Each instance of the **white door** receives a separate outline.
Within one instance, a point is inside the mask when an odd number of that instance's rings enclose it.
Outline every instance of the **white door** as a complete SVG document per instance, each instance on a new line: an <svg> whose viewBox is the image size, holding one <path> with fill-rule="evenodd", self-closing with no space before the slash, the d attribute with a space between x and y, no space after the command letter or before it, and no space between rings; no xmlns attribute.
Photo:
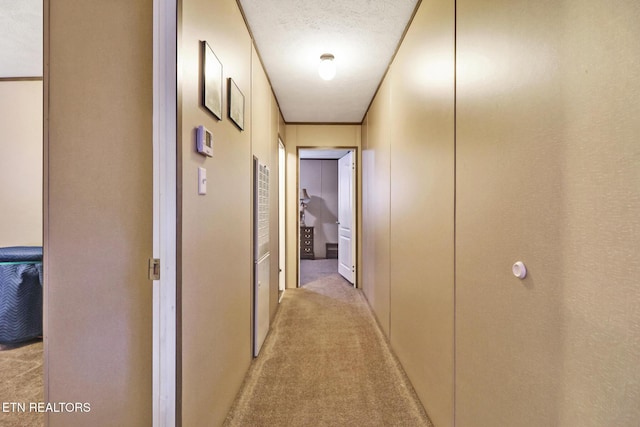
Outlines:
<svg viewBox="0 0 640 427"><path fill-rule="evenodd" d="M279 143L279 161L278 165L279 175L279 179L278 183L279 189L279 240L279 289L280 299L285 290L285 274L286 268L285 237L285 181L286 177L285 172L285 148L281 140Z"/></svg>
<svg viewBox="0 0 640 427"><path fill-rule="evenodd" d="M254 156L254 300L253 313L254 317L253 334L253 351L254 357L258 355L269 330L269 293L270 282L269 221L269 168L261 163Z"/></svg>
<svg viewBox="0 0 640 427"><path fill-rule="evenodd" d="M338 160L338 271L343 277L355 286L355 246L354 242L355 234L355 170L354 153L351 151Z"/></svg>
<svg viewBox="0 0 640 427"><path fill-rule="evenodd" d="M153 257L160 259L160 279L153 282L153 379L152 383L153 427L175 426L176 422L176 279L177 272L176 255L176 222L177 162L176 158L177 134L177 105L176 30L175 25L177 13L174 0L154 0L154 57L153 86L154 90L153 141L154 194L153 199Z"/></svg>
<svg viewBox="0 0 640 427"><path fill-rule="evenodd" d="M153 179L152 115L153 105L150 81L153 57L139 52L151 53L153 6L151 2L122 2L116 7L101 7L97 14L95 2L45 1L44 26L44 135L44 293L45 308L44 381L46 402L84 402L88 405L59 404L60 410L43 412L44 424L51 427L102 426L152 426L152 285L148 275L147 263L153 251L152 207ZM103 58L126 57L114 67L99 66ZM100 49L94 49L95 34L91 29L100 26ZM2 400L20 399L19 395L4 394ZM0 424L6 426L5 414L0 414ZM101 100L117 100L117 105Z"/></svg>

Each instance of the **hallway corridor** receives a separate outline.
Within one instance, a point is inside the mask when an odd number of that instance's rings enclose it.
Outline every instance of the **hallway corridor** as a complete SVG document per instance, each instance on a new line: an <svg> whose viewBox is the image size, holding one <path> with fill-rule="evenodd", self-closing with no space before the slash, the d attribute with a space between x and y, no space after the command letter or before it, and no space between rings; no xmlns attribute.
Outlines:
<svg viewBox="0 0 640 427"><path fill-rule="evenodd" d="M225 422L226 426L432 426L409 382L383 336L361 291L354 288L336 273L308 283L302 288L287 290L269 335L258 358L253 361L241 390Z"/></svg>
<svg viewBox="0 0 640 427"><path fill-rule="evenodd" d="M0 247L43 246L43 390L36 403L87 403L91 411L44 413L46 427L202 427L237 426L640 427L640 1L348 0L344 1L224 0L79 1L3 1L0 30L12 31L0 40L16 54L0 62L0 173L6 184L0 191ZM30 402L21 393L27 382L5 380L6 402ZM324 273L335 264L336 244L341 275ZM318 269L302 271L301 254Z"/></svg>

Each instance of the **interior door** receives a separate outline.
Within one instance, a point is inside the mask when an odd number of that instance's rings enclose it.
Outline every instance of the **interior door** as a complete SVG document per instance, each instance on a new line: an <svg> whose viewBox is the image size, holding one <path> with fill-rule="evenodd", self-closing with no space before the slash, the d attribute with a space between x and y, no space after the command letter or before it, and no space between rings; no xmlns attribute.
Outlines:
<svg viewBox="0 0 640 427"><path fill-rule="evenodd" d="M160 268L160 279L153 282L153 427L176 425L177 346L176 312L178 303L177 298L177 98L177 64L176 30L177 12L174 0L153 0L154 24L153 107L154 111L153 130L153 169L154 173L153 218L153 257L161 260Z"/></svg>
<svg viewBox="0 0 640 427"><path fill-rule="evenodd" d="M285 229L286 225L285 220L285 184L286 180L285 157L285 148L281 140L279 143L279 161L278 165L279 173L279 179L278 183L279 189L279 241L279 287L280 299L285 290L286 255L285 248L285 238L286 240Z"/></svg>
<svg viewBox="0 0 640 427"><path fill-rule="evenodd" d="M153 87L153 2L122 2L116 7L99 2L73 2L45 1L44 26L45 49L44 100L45 170L44 174L45 332L45 402L86 402L85 411L47 411L45 424L52 427L117 426L152 426L152 283L149 279L147 266L153 250L153 151L152 147ZM105 63L104 58L118 58Z"/></svg>
<svg viewBox="0 0 640 427"><path fill-rule="evenodd" d="M355 166L353 152L351 151L338 160L338 271L344 278L355 286L355 245L354 241L355 233Z"/></svg>
<svg viewBox="0 0 640 427"><path fill-rule="evenodd" d="M269 330L270 262L269 239L269 168L254 158L254 274L253 335L253 356L257 356Z"/></svg>

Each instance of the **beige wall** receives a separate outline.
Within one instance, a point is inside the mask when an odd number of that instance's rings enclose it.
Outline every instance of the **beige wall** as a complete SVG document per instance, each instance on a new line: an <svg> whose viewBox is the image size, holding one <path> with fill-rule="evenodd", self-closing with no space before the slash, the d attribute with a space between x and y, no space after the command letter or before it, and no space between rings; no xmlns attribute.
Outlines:
<svg viewBox="0 0 640 427"><path fill-rule="evenodd" d="M45 280L44 287L45 313L45 400L52 402L87 402L92 406L89 413L46 413L49 427L117 426L148 426L152 424L152 285L147 276L147 260L152 254L152 118L153 114L152 71L152 2L63 2L45 2L45 160Z"/></svg>
<svg viewBox="0 0 640 427"><path fill-rule="evenodd" d="M0 188L0 204L2 208L0 215L0 247L9 246L42 246L42 160L43 144L42 140L43 122L43 81L1 81L0 86L0 149L0 182L4 183Z"/></svg>
<svg viewBox="0 0 640 427"><path fill-rule="evenodd" d="M454 224L454 12L453 3L442 1L423 1L368 114L365 124L367 128L363 155L365 159L365 204L367 211L364 267L368 281L364 283L365 293L405 370L409 376L430 417L437 426L452 425L453 418Z"/></svg>
<svg viewBox="0 0 640 427"><path fill-rule="evenodd" d="M251 224L251 128L252 106L251 67L252 47L249 35L235 1L229 0L187 0L182 2L182 38L179 46L182 94L181 110L182 194L182 322L182 425L220 425L240 385L251 360ZM207 41L223 65L223 120L218 121L200 105L200 40ZM227 116L227 80L231 76L245 96L245 131L240 131ZM214 137L213 158L205 158L195 151L194 129L202 124L212 132ZM205 196L197 194L197 170L198 166L207 168L208 192Z"/></svg>
<svg viewBox="0 0 640 427"><path fill-rule="evenodd" d="M472 1L457 1L458 27L457 120L457 251L456 426L640 426L640 305L638 252L640 233L640 95L640 3L624 0L614 5L597 1L530 2ZM511 275L511 265L521 259L530 271L523 282Z"/></svg>
<svg viewBox="0 0 640 427"><path fill-rule="evenodd" d="M328 148L353 147L358 148L358 157L360 157L361 125L297 125L293 124L286 126L286 186L286 238L287 242L286 249L287 253L286 264L286 288L296 288L298 280L298 273L297 269L299 257L298 235L299 199L299 190L297 185L298 173L298 148ZM360 167L357 172L358 190L357 197L358 211L358 223L361 223L361 188ZM358 246L358 281L360 281L361 248ZM358 226L358 241L361 241L361 227ZM356 164L360 164L360 158Z"/></svg>
<svg viewBox="0 0 640 427"><path fill-rule="evenodd" d="M454 295L453 285L454 205L454 4L449 1L434 1L423 2L396 58L390 77L393 122L391 150L390 221L390 276L391 290L390 305L391 321L390 340L434 423L443 426L451 424L453 412L453 325Z"/></svg>
<svg viewBox="0 0 640 427"><path fill-rule="evenodd" d="M495 1L457 3L456 138L453 142L453 5L423 1L399 52L363 123L364 290L384 329L386 324L392 345L436 426L453 425L453 293L455 285L455 426L637 426L640 422L640 367L640 325L637 248L640 235L640 147L638 143L640 103L640 31L635 23L640 15L640 5L627 1L612 7L597 2L527 3L505 4ZM511 275L511 265L521 259L530 271L522 282Z"/></svg>
<svg viewBox="0 0 640 427"><path fill-rule="evenodd" d="M361 270L363 278L362 287L368 301L384 333L389 337L390 329L390 212L390 178L391 114L390 80L384 80L362 124L362 162L363 212L362 243L363 261Z"/></svg>
<svg viewBox="0 0 640 427"><path fill-rule="evenodd" d="M271 168L271 275L270 314L272 318L277 308L277 138L280 118L278 108L236 2L232 0L187 0L182 2L180 62L182 95L180 121L182 129L181 139L182 263L182 425L220 425L239 389L251 359L252 237L252 163L254 155ZM223 65L224 83L223 120L217 120L200 105L200 40L207 41ZM245 97L245 126L242 132L227 117L227 80L233 78ZM201 124L212 131L214 139L214 157L206 158L195 152L194 129ZM208 195L197 195L197 167L207 168Z"/></svg>
<svg viewBox="0 0 640 427"><path fill-rule="evenodd" d="M252 120L251 124L252 132L252 149L253 155L270 168L270 274L270 317L272 321L278 307L278 263L279 257L278 209L279 205L278 192L278 129L280 118L280 112L267 77L255 47L252 50Z"/></svg>

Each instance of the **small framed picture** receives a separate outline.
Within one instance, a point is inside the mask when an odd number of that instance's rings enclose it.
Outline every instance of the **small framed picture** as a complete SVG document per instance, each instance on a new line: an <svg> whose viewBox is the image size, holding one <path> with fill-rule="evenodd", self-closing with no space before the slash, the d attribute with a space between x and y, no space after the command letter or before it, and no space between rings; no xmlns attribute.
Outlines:
<svg viewBox="0 0 640 427"><path fill-rule="evenodd" d="M223 79L223 70L222 65L206 41L202 41L202 104L207 110L220 120L222 119Z"/></svg>
<svg viewBox="0 0 640 427"><path fill-rule="evenodd" d="M228 115L231 120L240 130L244 130L244 112L245 100L244 96L232 78L228 78L228 92L229 96L228 105Z"/></svg>

